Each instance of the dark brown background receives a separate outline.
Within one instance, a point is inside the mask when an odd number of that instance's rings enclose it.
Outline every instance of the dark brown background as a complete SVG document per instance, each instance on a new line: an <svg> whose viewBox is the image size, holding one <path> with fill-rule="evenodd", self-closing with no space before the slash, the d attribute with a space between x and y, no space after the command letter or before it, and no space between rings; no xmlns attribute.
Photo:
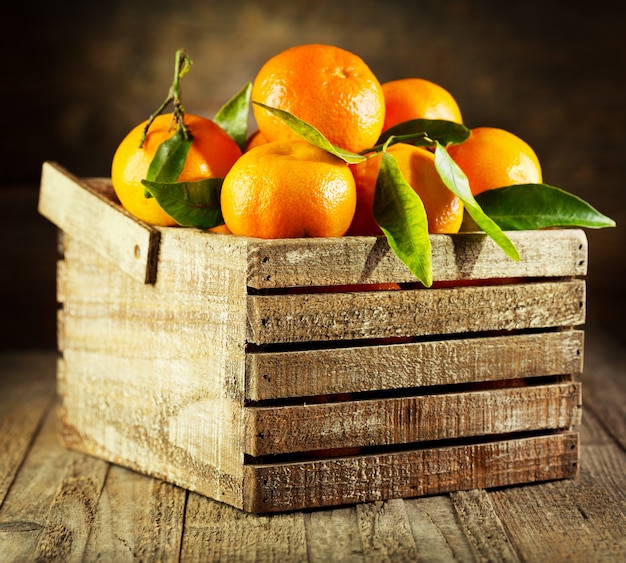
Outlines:
<svg viewBox="0 0 626 563"><path fill-rule="evenodd" d="M324 41L359 53L382 81L408 76L426 77L448 88L459 101L467 126L491 125L509 129L531 143L542 161L545 181L579 195L618 221L618 229L587 231L590 243L590 272L588 278L588 330L609 329L623 342L624 294L624 187L626 54L623 9L588 2L421 1L272 0L263 2L232 0L226 2L157 0L90 2L67 0L61 3L19 2L10 16L4 16L0 43L3 60L0 100L5 127L0 144L2 158L0 170L0 289L2 297L0 344L2 348L55 347L55 228L35 212L41 162L53 159L80 176L108 176L111 156L124 134L153 111L165 96L172 77L174 54L179 46L187 49L195 64L183 83L186 110L211 116L218 107L254 76L261 64L276 52L295 44Z"/></svg>

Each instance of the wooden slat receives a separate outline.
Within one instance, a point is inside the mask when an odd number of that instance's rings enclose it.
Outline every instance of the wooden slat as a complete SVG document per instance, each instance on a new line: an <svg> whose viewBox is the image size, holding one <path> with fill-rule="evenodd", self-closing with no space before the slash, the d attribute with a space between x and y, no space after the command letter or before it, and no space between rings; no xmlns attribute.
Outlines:
<svg viewBox="0 0 626 563"><path fill-rule="evenodd" d="M308 462L245 466L245 509L254 512L270 512L403 497L404 498L478 488L487 488L573 477L578 471L578 433L566 433L552 435L445 447L366 456L359 456Z"/></svg>
<svg viewBox="0 0 626 563"><path fill-rule="evenodd" d="M52 502L37 544L33 557L34 561L52 560L79 561L83 559L84 552L97 512L97 506L108 469L108 464L93 457L76 454L70 458L65 473Z"/></svg>
<svg viewBox="0 0 626 563"><path fill-rule="evenodd" d="M341 348L326 348L310 350L268 352L254 352L246 354L246 371L247 377L246 398L255 401L271 399L450 384L565 374L578 374L582 372L584 333L580 330L563 331L450 340L377 345Z"/></svg>
<svg viewBox="0 0 626 563"><path fill-rule="evenodd" d="M179 555L185 516L186 491L168 483L142 475L114 465L109 467L106 481L99 500L89 539L84 551L84 561L98 561L98 555L105 553L108 561L126 561L131 557L143 561L177 561Z"/></svg>
<svg viewBox="0 0 626 563"><path fill-rule="evenodd" d="M2 369L0 381L0 506L5 498L37 432L42 419L55 397L55 383L53 371L54 361L50 354L33 353L27 358L5 353L0 354Z"/></svg>
<svg viewBox="0 0 626 563"><path fill-rule="evenodd" d="M125 211L100 192L72 175L56 164L45 162L43 166L39 202L39 212L66 233L77 238L87 244L91 251L99 253L117 267L142 283L154 283L156 276L160 231L158 229L140 221Z"/></svg>
<svg viewBox="0 0 626 563"><path fill-rule="evenodd" d="M272 407L247 408L245 421L246 439L245 452L253 456L338 448L413 443L458 438L550 429L569 429L581 421L581 388L577 382L527 387L518 387L423 396Z"/></svg>
<svg viewBox="0 0 626 563"><path fill-rule="evenodd" d="M521 487L491 492L492 501L522 561L594 561L621 563L626 560L626 534L624 505L617 502L605 488L585 470L585 455L581 460L581 468L577 478L559 483L549 483L539 487ZM545 541L546 538L565 538L561 541Z"/></svg>
<svg viewBox="0 0 626 563"><path fill-rule="evenodd" d="M415 278L390 249L384 237L343 237L322 239L318 238L263 241L250 239L249 252L248 285L257 289L298 286L315 286L396 282L415 282ZM584 231L577 229L562 229L547 231L520 231L506 233L520 252L521 260L517 262L510 259L486 235L479 233L465 233L454 235L431 235L433 259L433 274L435 281L516 277L545 277L582 276L587 273L587 240Z"/></svg>
<svg viewBox="0 0 626 563"><path fill-rule="evenodd" d="M299 562L308 560L307 540L303 513L296 512L289 514L263 515L247 514L221 503L215 503L195 494L190 494L187 502L183 541L179 561L218 562L256 562L260 561L273 562Z"/></svg>
<svg viewBox="0 0 626 563"><path fill-rule="evenodd" d="M241 449L241 403L224 397L224 390L209 381L199 363L193 359L163 362L146 359L132 359L82 351L65 350L59 385L62 392L62 403L59 413L61 443L65 446L167 481L238 506L241 502L241 479L243 456Z"/></svg>
<svg viewBox="0 0 626 563"><path fill-rule="evenodd" d="M459 491L451 493L451 496L455 510L458 516L459 524L472 545L474 551L482 561L497 561L516 562L520 561L513 544L509 538L504 525L496 512L489 493L481 489L476 489L469 491Z"/></svg>
<svg viewBox="0 0 626 563"><path fill-rule="evenodd" d="M0 553L4 561L35 561L33 556L41 533L45 527L50 507L57 493L59 485L63 480L69 461L73 454L60 446L57 434L57 422L55 409L50 409L29 448L9 491L0 508ZM44 415L43 409L33 410L33 415L40 417ZM33 374L43 376L43 370L33 369ZM55 366L53 359L49 367Z"/></svg>
<svg viewBox="0 0 626 563"><path fill-rule="evenodd" d="M252 295L248 297L248 341L257 344L405 337L420 335L441 335L468 332L537 328L581 325L585 319L585 282L581 280L451 288L442 290L418 290L270 295Z"/></svg>

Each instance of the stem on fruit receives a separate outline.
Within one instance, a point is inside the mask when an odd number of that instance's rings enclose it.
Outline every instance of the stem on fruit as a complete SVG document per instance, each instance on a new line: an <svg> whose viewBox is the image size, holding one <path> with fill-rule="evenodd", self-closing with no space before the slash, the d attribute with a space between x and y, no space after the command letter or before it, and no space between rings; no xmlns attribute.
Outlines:
<svg viewBox="0 0 626 563"><path fill-rule="evenodd" d="M190 69L192 62L184 49L176 50L175 61L174 77L166 98L156 110L150 115L143 132L142 138L140 144L141 149L145 142L149 128L158 115L160 115L171 102L173 105L173 116L174 120L181 130L185 139L188 140L192 138L192 134L184 122L184 107L182 103L182 98L181 79Z"/></svg>

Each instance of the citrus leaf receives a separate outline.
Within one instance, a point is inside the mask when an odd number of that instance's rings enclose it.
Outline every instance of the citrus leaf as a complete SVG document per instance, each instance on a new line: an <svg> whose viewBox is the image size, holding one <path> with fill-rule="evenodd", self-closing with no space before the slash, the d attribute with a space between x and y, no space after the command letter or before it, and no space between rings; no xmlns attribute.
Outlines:
<svg viewBox="0 0 626 563"><path fill-rule="evenodd" d="M362 155L343 149L334 145L316 128L287 111L272 107L258 102L252 101L252 103L266 110L280 119L294 131L310 143L340 158L350 164L355 164L363 161L367 158Z"/></svg>
<svg viewBox="0 0 626 563"><path fill-rule="evenodd" d="M466 140L470 135L470 131L465 125L445 120L421 119L413 119L398 124L390 128L383 133L376 144L383 144L393 137L404 138L396 142L400 142L422 146L432 146L434 140L445 146L451 144L459 144ZM413 135L415 139L415 143L410 139Z"/></svg>
<svg viewBox="0 0 626 563"><path fill-rule="evenodd" d="M184 167L185 161L193 140L192 138L186 139L182 130L179 128L172 136L162 142L157 149L149 167L147 173L146 180L157 182L175 182L178 178Z"/></svg>
<svg viewBox="0 0 626 563"><path fill-rule="evenodd" d="M390 246L398 257L418 279L422 283L428 288L433 284L432 266L432 250L428 230L428 224L425 210L421 199L406 181L400 170L395 158L384 151L375 190L373 207L375 220L387 238Z"/></svg>
<svg viewBox="0 0 626 563"><path fill-rule="evenodd" d="M436 141L435 150L435 166L444 184L463 202L465 209L477 225L481 229L513 260L520 261L519 253L513 243L496 223L483 210L474 197L470 189L468 180L465 174L449 155L447 151L440 143Z"/></svg>
<svg viewBox="0 0 626 563"><path fill-rule="evenodd" d="M244 149L248 127L250 100L252 85L249 81L238 93L221 107L215 115L213 121L216 123L229 134L242 150Z"/></svg>
<svg viewBox="0 0 626 563"><path fill-rule="evenodd" d="M556 227L582 227L595 228L616 227L616 222L598 211L584 200L559 188L545 184L524 184L509 186L485 191L475 196L483 210L503 229L509 230L536 229Z"/></svg>
<svg viewBox="0 0 626 563"><path fill-rule="evenodd" d="M159 182L144 180L142 182L146 188L155 199L162 209L180 225L187 227L194 227L205 230L223 224L223 219L220 206L220 195L223 178L208 178L193 182Z"/></svg>

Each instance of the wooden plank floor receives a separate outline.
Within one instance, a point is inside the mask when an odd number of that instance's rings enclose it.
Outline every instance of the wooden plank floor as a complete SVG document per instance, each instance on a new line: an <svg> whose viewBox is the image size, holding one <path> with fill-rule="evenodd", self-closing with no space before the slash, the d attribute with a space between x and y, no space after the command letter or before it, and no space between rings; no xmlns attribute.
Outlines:
<svg viewBox="0 0 626 563"><path fill-rule="evenodd" d="M580 473L577 479L487 491L479 490L415 499L371 503L328 510L316 510L273 515L251 515L162 482L59 447L56 437L55 354L43 351L0 352L0 561L257 561L529 561L626 561L626 353L600 335L587 335L583 396L582 446Z"/></svg>

